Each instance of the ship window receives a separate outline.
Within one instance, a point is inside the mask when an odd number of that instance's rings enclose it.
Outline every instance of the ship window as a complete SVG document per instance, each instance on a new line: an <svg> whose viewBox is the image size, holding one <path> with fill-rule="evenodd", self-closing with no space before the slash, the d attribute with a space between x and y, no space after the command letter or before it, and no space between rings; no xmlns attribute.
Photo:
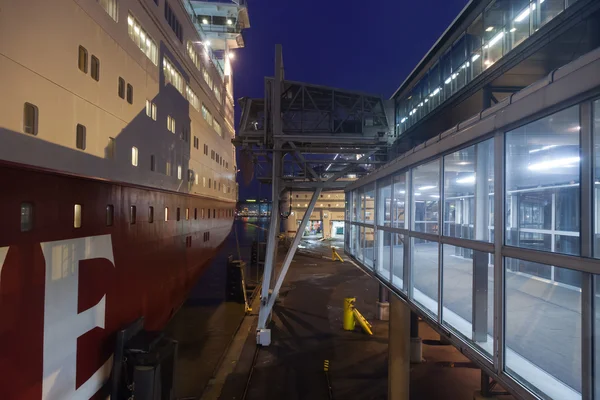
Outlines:
<svg viewBox="0 0 600 400"><path fill-rule="evenodd" d="M77 124L76 129L76 146L78 149L85 150L86 148L86 129L85 125Z"/></svg>
<svg viewBox="0 0 600 400"><path fill-rule="evenodd" d="M211 216L210 209L207 209L208 220L209 218L210 220Z"/></svg>
<svg viewBox="0 0 600 400"><path fill-rule="evenodd" d="M88 71L88 53L86 49L82 46L79 46L78 59L78 66L81 71L85 73L89 72Z"/></svg>
<svg viewBox="0 0 600 400"><path fill-rule="evenodd" d="M127 84L127 101L129 104L133 104L133 87L131 84Z"/></svg>
<svg viewBox="0 0 600 400"><path fill-rule="evenodd" d="M139 22L134 18L132 14L128 14L128 34L131 39L138 47L148 58L154 65L158 65L158 54L156 42L152 39L148 33L144 30Z"/></svg>
<svg viewBox="0 0 600 400"><path fill-rule="evenodd" d="M213 127L215 131L216 131L219 136L223 136L222 133L222 129L220 124L216 121L214 121Z"/></svg>
<svg viewBox="0 0 600 400"><path fill-rule="evenodd" d="M98 2L110 17L116 22L118 22L118 0L97 0Z"/></svg>
<svg viewBox="0 0 600 400"><path fill-rule="evenodd" d="M204 214L204 210L202 207L201 212L201 218L204 219L205 215Z"/></svg>
<svg viewBox="0 0 600 400"><path fill-rule="evenodd" d="M186 208L185 214L186 220L189 220L189 208Z"/></svg>
<svg viewBox="0 0 600 400"><path fill-rule="evenodd" d="M106 226L112 226L114 222L114 206L112 205L107 205L106 208Z"/></svg>
<svg viewBox="0 0 600 400"><path fill-rule="evenodd" d="M167 176L171 176L171 165L169 161L167 161L166 164L166 172L165 172Z"/></svg>
<svg viewBox="0 0 600 400"><path fill-rule="evenodd" d="M179 221L180 221L180 210L179 206L176 210L176 220Z"/></svg>
<svg viewBox="0 0 600 400"><path fill-rule="evenodd" d="M194 219L197 220L198 218L197 212L197 208L194 208Z"/></svg>
<svg viewBox="0 0 600 400"><path fill-rule="evenodd" d="M82 205L78 204L75 204L74 207L74 228L79 228L81 227L82 219Z"/></svg>
<svg viewBox="0 0 600 400"><path fill-rule="evenodd" d="M210 177L208 180L208 187L211 188L212 188L212 180Z"/></svg>
<svg viewBox="0 0 600 400"><path fill-rule="evenodd" d="M216 209L213 209L213 218L216 218Z"/></svg>
<svg viewBox="0 0 600 400"><path fill-rule="evenodd" d="M150 100L146 100L146 112L147 116L151 118L155 121L157 120L157 108L156 104L152 103Z"/></svg>
<svg viewBox="0 0 600 400"><path fill-rule="evenodd" d="M179 164L177 167L177 177L180 181L182 178L182 168Z"/></svg>
<svg viewBox="0 0 600 400"><path fill-rule="evenodd" d="M125 99L125 80L121 77L119 77L118 82L118 96L123 99Z"/></svg>
<svg viewBox="0 0 600 400"><path fill-rule="evenodd" d="M91 76L94 80L99 81L100 75L100 62L98 58L92 54L91 59Z"/></svg>
<svg viewBox="0 0 600 400"><path fill-rule="evenodd" d="M106 154L107 158L112 159L116 158L115 157L115 149L116 143L114 138L110 137L109 138L109 142L106 150Z"/></svg>
<svg viewBox="0 0 600 400"><path fill-rule="evenodd" d="M155 155L151 155L150 160L150 167L151 171L155 171Z"/></svg>
<svg viewBox="0 0 600 400"><path fill-rule="evenodd" d="M149 223L153 223L154 221L154 208L153 206L149 206L148 217L148 221Z"/></svg>
<svg viewBox="0 0 600 400"><path fill-rule="evenodd" d="M24 103L24 117L23 128L24 132L33 135L37 135L38 131L38 107L30 103Z"/></svg>
<svg viewBox="0 0 600 400"><path fill-rule="evenodd" d="M138 148L136 147L132 147L132 161L131 161L133 166L138 166Z"/></svg>
<svg viewBox="0 0 600 400"><path fill-rule="evenodd" d="M175 133L176 129L175 120L172 116L168 115L167 118L167 128L170 132Z"/></svg>
<svg viewBox="0 0 600 400"><path fill-rule="evenodd" d="M33 226L33 203L21 203L21 231L24 232L31 231Z"/></svg>
<svg viewBox="0 0 600 400"><path fill-rule="evenodd" d="M137 214L136 210L136 206L130 206L130 224L135 224L136 222L136 214Z"/></svg>
<svg viewBox="0 0 600 400"><path fill-rule="evenodd" d="M203 177L203 187L206 187L206 179L207 178Z"/></svg>
<svg viewBox="0 0 600 400"><path fill-rule="evenodd" d="M167 207L165 207L164 212L164 220L167 221L168 221L168 217L169 211Z"/></svg>
<svg viewBox="0 0 600 400"><path fill-rule="evenodd" d="M194 176L195 185L198 185L199 183L199 175L196 173Z"/></svg>

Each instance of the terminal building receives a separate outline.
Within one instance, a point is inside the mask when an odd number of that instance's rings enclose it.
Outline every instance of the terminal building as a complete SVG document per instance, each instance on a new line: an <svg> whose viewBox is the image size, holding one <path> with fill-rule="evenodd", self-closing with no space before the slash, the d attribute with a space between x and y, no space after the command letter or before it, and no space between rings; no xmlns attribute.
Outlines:
<svg viewBox="0 0 600 400"><path fill-rule="evenodd" d="M572 0L471 0L394 94L394 140L388 163L346 187L345 251L360 266L393 292L392 306L410 308L516 397L526 399L600 399L600 280L600 48L600 1ZM395 366L390 366L390 382L394 381ZM390 329L390 352L394 334Z"/></svg>

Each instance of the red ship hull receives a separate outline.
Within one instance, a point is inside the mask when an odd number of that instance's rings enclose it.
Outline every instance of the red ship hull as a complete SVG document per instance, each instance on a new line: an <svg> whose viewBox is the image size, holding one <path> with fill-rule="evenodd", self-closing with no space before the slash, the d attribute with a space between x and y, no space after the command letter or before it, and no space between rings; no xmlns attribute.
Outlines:
<svg viewBox="0 0 600 400"><path fill-rule="evenodd" d="M144 315L146 329L161 329L181 304L230 231L235 203L124 184L72 176L20 166L0 164L0 207L2 211L0 241L0 399L61 399L94 397L110 375L115 332ZM32 230L22 231L20 209L23 202L33 204ZM74 228L74 204L82 205L81 228ZM107 205L114 208L113 224L107 227ZM135 224L131 217L131 205L136 207ZM150 207L153 207L153 222L150 222ZM165 208L169 219L165 222Z"/></svg>

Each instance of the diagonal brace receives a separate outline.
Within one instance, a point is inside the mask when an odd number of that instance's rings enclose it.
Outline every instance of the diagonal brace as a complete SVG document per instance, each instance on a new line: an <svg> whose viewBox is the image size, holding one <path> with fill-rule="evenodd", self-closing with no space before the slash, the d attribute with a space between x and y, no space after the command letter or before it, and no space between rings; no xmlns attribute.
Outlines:
<svg viewBox="0 0 600 400"><path fill-rule="evenodd" d="M258 324L257 329L264 329L266 325L277 297L290 266L290 265L308 222L316 204L317 200L321 194L322 188L317 188L313 194L313 195L299 227L284 260L281 270L271 294L268 297L265 305L261 299L261 307L259 313ZM267 288L269 287L270 279L267 281L263 276L263 289L267 284Z"/></svg>

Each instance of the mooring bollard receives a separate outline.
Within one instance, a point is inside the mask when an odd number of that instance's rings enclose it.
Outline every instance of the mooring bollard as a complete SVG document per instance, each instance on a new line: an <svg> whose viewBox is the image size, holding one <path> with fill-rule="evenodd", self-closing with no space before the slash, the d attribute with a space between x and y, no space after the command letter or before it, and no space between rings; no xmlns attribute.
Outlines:
<svg viewBox="0 0 600 400"><path fill-rule="evenodd" d="M353 311L356 298L344 298L343 321L343 330L353 331L355 328L355 320Z"/></svg>

